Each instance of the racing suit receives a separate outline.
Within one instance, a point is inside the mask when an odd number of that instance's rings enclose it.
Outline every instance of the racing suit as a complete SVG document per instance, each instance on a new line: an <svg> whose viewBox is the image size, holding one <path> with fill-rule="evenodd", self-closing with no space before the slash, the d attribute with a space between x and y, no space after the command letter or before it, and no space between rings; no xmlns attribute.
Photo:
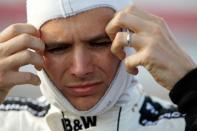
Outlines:
<svg viewBox="0 0 197 131"><path fill-rule="evenodd" d="M184 115L178 112L176 107L168 102L159 99L155 97L145 96L141 89L136 88L135 90L131 91L131 95L134 96L129 102L121 105L116 104L115 106L108 111L100 115L94 116L79 116L68 112L64 112L59 109L53 105L48 103L44 97L34 100L27 98L18 98L16 97L12 98L8 98L4 103L0 105L0 131L38 131L156 131L160 130L165 131L184 131L185 125Z"/></svg>

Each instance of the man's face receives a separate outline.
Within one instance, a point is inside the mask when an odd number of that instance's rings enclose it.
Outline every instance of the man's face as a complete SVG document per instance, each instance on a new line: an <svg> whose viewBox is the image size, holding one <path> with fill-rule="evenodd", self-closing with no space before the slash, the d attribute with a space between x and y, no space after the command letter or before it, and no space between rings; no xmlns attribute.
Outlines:
<svg viewBox="0 0 197 131"><path fill-rule="evenodd" d="M105 27L114 15L114 11L108 8L98 8L87 12L82 13L78 15L70 17L71 18L53 20L48 22L41 27L42 38L46 45L46 48L44 56L45 65L45 69L50 78L56 86L62 93L71 103L73 106L79 110L87 110L94 106L104 94L114 77L118 68L120 61L110 52L111 42L107 35L105 31Z"/></svg>

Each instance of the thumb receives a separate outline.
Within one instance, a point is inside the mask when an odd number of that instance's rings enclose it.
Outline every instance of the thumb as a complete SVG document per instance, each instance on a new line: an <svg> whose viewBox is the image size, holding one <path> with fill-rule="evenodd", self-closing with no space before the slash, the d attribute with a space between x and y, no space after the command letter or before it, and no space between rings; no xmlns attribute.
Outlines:
<svg viewBox="0 0 197 131"><path fill-rule="evenodd" d="M127 57L126 57L124 61L127 72L134 75L137 75L139 71L138 70L137 66L142 65L141 59L142 57L142 53L141 52L137 52L137 53L131 55Z"/></svg>

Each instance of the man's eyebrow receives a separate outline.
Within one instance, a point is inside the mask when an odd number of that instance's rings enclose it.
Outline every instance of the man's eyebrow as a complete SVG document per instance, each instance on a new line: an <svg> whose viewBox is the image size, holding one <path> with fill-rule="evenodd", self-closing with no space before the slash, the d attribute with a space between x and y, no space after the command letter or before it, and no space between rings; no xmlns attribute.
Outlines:
<svg viewBox="0 0 197 131"><path fill-rule="evenodd" d="M90 43L96 42L103 39L110 39L108 35L105 33L106 34L101 34L91 38L87 40L86 41Z"/></svg>
<svg viewBox="0 0 197 131"><path fill-rule="evenodd" d="M48 42L50 43L45 43L46 50L47 49L60 47L63 47L68 46L69 43L59 42Z"/></svg>

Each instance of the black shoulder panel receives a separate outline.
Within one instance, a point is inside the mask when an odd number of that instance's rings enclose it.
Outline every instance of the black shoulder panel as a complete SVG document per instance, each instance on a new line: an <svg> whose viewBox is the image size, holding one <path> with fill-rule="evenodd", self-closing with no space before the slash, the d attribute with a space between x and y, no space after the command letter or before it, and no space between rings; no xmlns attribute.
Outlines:
<svg viewBox="0 0 197 131"><path fill-rule="evenodd" d="M146 98L145 96L145 99L141 109L140 110L140 118L139 123L144 126L156 125L159 121L160 120L165 119L169 119L184 118L185 115L180 113L181 112L178 112L177 108L174 106L173 105L168 108L163 107L159 102L154 102L151 98L147 96Z"/></svg>
<svg viewBox="0 0 197 131"><path fill-rule="evenodd" d="M45 116L50 108L50 104L49 103L45 101L46 102L41 102L37 100L31 98L15 97L9 97L1 104L0 105L0 111L12 111L10 110L19 111L24 110L28 111L33 115L38 117L42 117Z"/></svg>

